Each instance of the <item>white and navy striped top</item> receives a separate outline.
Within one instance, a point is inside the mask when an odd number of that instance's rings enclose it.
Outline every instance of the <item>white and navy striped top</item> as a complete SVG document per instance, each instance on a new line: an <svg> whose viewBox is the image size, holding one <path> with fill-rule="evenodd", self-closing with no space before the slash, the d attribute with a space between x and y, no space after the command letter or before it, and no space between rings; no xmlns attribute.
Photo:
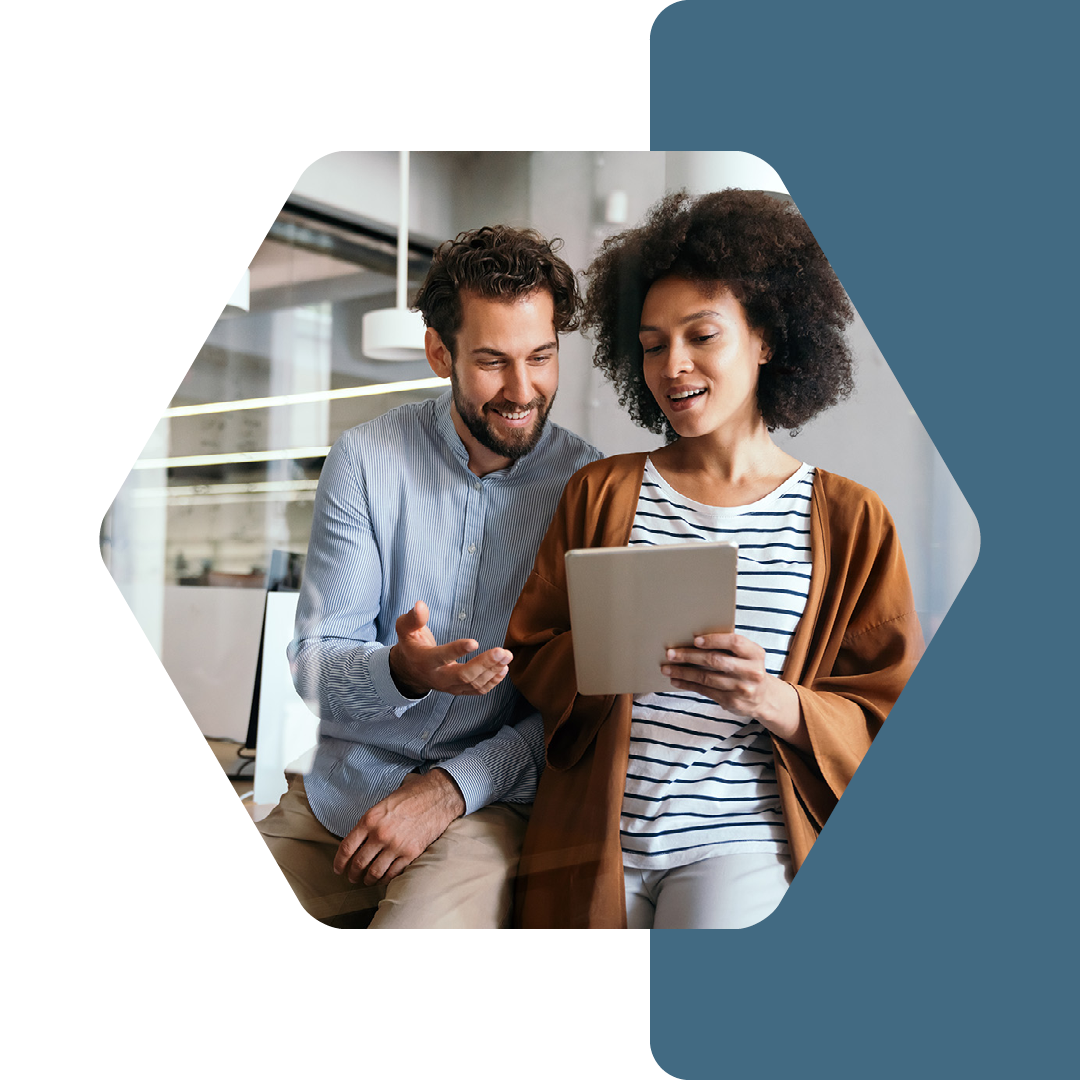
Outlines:
<svg viewBox="0 0 1080 1080"><path fill-rule="evenodd" d="M408 772L440 766L456 779L469 813L493 801L531 802L544 757L542 724L536 712L516 725L509 723L518 695L508 678L486 695L457 697L435 691L416 701L400 695L389 672L388 654L396 639L395 620L421 599L430 609L429 627L438 643L473 637L483 650L502 646L510 616L566 482L576 470L603 455L577 436L549 422L536 448L509 467L478 478L468 468L468 453L453 427L449 391L437 399L405 405L344 433L328 454L318 486L311 537L289 655L298 692L320 716L318 752L304 785L314 814L328 830L342 837L372 805L398 788Z"/></svg>
<svg viewBox="0 0 1080 1080"><path fill-rule="evenodd" d="M733 714L703 696L683 690L641 695L634 701L629 764L620 825L624 864L635 868L668 869L729 852L787 853L770 739L760 722ZM739 545L735 631L765 648L767 672L780 675L794 630L805 608L810 576L810 502L814 468L804 464L774 492L746 507L716 507L693 502L670 487L649 460L646 466L629 544L684 543L693 539L733 541Z"/></svg>

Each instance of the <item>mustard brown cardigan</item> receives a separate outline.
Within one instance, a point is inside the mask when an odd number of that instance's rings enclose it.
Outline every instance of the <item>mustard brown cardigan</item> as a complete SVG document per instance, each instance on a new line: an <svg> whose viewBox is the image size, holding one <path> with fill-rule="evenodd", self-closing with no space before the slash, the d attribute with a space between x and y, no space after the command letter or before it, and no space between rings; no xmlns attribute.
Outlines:
<svg viewBox="0 0 1080 1080"><path fill-rule="evenodd" d="M632 696L586 696L577 694L563 557L572 548L627 545L636 507L647 454L631 454L601 460L583 468L570 479L509 624L506 646L515 654L509 673L520 691L543 715L547 755L523 849L516 888L514 925L529 928L618 928L627 926L619 826L628 760ZM924 645L899 540L887 510L873 492L845 478L817 469L811 501L811 577L805 611L792 638L781 677L796 687L813 750L812 756L772 737L779 791L794 869L798 870L918 661Z"/></svg>

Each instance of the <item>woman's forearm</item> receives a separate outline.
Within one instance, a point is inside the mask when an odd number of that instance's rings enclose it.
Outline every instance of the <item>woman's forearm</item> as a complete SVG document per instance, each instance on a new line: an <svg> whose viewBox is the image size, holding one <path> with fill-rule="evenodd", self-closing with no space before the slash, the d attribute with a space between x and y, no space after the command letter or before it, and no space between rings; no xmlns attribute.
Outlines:
<svg viewBox="0 0 1080 1080"><path fill-rule="evenodd" d="M807 727L803 715L799 694L792 685L774 677L770 677L765 701L762 709L755 714L755 718L768 730L777 737L806 752L811 752L812 748Z"/></svg>

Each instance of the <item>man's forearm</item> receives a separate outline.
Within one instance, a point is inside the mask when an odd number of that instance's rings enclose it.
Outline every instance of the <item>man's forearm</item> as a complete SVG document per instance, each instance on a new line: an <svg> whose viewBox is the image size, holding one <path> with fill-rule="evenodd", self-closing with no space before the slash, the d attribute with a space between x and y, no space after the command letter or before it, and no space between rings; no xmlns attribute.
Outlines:
<svg viewBox="0 0 1080 1080"><path fill-rule="evenodd" d="M457 783L450 774L441 768L434 768L425 775L434 788L433 797L436 803L442 807L452 820L464 815L466 810L465 800Z"/></svg>

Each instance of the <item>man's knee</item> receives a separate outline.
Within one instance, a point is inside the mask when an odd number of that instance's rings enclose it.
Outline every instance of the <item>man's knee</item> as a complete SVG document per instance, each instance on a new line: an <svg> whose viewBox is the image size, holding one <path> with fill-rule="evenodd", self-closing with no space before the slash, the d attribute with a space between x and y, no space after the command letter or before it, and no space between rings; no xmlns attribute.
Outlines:
<svg viewBox="0 0 1080 1080"><path fill-rule="evenodd" d="M296 778L276 808L257 825L264 841L304 910L315 918L330 925L343 927L366 926L385 891L383 887L354 886L333 871L333 862L339 840L321 825L310 810L301 780Z"/></svg>
<svg viewBox="0 0 1080 1080"><path fill-rule="evenodd" d="M495 804L453 822L439 839L387 887L386 896L371 924L371 929L442 928L497 929L509 926L514 878L530 807L511 804Z"/></svg>
<svg viewBox="0 0 1080 1080"><path fill-rule="evenodd" d="M301 790L258 824L259 831L303 908L317 920L339 928L504 928L509 925L513 883L530 807L516 804L494 804L452 822L443 835L393 881L372 887L354 886L332 869L338 839L325 832L308 809Z"/></svg>

